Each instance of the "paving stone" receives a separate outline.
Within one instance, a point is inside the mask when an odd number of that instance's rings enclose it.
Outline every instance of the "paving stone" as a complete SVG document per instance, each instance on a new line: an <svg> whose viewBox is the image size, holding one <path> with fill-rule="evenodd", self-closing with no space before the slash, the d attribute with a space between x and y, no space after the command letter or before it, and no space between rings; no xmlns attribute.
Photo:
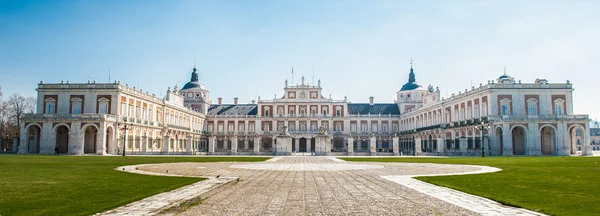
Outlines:
<svg viewBox="0 0 600 216"><path fill-rule="evenodd" d="M505 214L510 215L533 215L537 213L514 208L504 212L500 207L504 207L490 200L481 204L479 198L462 192L447 191L442 188L410 178L416 175L440 175L456 173L474 173L484 171L485 167L462 165L426 164L418 163L373 163L347 162L331 157L276 157L264 163L240 163L232 162L156 164L140 166L140 172L161 173L168 169L170 174L188 176L213 177L219 175L226 177L239 177L241 181L224 185L200 194L205 199L203 203L188 209L177 215L481 215ZM485 210L469 208L473 205L478 205ZM434 195L439 193L444 195Z"/></svg>

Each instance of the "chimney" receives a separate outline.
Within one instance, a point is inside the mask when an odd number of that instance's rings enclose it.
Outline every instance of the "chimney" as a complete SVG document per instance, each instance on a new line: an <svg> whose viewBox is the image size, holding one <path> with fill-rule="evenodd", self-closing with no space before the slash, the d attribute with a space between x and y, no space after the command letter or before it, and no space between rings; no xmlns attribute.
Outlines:
<svg viewBox="0 0 600 216"><path fill-rule="evenodd" d="M238 103L238 97L234 97L234 105L237 105Z"/></svg>
<svg viewBox="0 0 600 216"><path fill-rule="evenodd" d="M374 98L372 95L370 98L369 96L369 101L370 105L373 105L374 103Z"/></svg>
<svg viewBox="0 0 600 216"><path fill-rule="evenodd" d="M218 99L218 105L221 105L222 103L222 99L220 96Z"/></svg>

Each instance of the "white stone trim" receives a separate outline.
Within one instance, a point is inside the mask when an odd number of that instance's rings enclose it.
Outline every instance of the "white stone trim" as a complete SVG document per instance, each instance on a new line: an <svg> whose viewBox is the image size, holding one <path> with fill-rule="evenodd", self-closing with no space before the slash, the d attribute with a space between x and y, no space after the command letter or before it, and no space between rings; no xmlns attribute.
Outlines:
<svg viewBox="0 0 600 216"><path fill-rule="evenodd" d="M443 187L438 186L415 179L412 177L423 176L440 176L457 175L478 174L496 172L501 171L501 169L485 166L463 165L466 166L477 167L479 170L467 172L450 174L437 174L415 175L404 175L382 176L381 177L428 195L465 209L485 215L545 215L540 213L520 208L505 206L495 201L463 192Z"/></svg>

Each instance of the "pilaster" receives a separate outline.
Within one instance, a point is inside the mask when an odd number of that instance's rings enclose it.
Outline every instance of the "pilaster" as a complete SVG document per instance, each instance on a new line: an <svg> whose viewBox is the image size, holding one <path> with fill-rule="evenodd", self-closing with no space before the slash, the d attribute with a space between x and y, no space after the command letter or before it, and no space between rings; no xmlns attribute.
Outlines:
<svg viewBox="0 0 600 216"><path fill-rule="evenodd" d="M350 156L354 155L353 154L354 148L353 142L354 144L354 138L352 137L348 137L347 142L348 142L348 146L347 148L349 157Z"/></svg>
<svg viewBox="0 0 600 216"><path fill-rule="evenodd" d="M393 152L394 156L399 156L399 137L395 135L392 138Z"/></svg>
<svg viewBox="0 0 600 216"><path fill-rule="evenodd" d="M170 136L167 135L163 137L163 152L165 153L169 153L170 149Z"/></svg>
<svg viewBox="0 0 600 216"><path fill-rule="evenodd" d="M419 137L415 137L414 139L415 155L419 155L418 154L422 153L421 144L421 138Z"/></svg>
<svg viewBox="0 0 600 216"><path fill-rule="evenodd" d="M232 142L231 149L231 153L233 154L237 154L238 141L238 137L237 136L233 136L232 138L231 136L232 141L231 144Z"/></svg>
<svg viewBox="0 0 600 216"><path fill-rule="evenodd" d="M376 149L376 138L373 134L370 138L370 151L371 155L375 155L377 154ZM370 126L370 123L369 124Z"/></svg>
<svg viewBox="0 0 600 216"><path fill-rule="evenodd" d="M192 144L192 136L188 135L187 137L186 135L186 152L190 154L191 154L193 149Z"/></svg>

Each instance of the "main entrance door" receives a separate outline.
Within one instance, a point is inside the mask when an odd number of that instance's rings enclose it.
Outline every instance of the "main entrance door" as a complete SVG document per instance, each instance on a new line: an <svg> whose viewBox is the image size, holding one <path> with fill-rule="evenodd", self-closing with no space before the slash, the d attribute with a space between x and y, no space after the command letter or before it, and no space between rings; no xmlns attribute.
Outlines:
<svg viewBox="0 0 600 216"><path fill-rule="evenodd" d="M300 137L299 143L300 141L299 146L299 151L297 152L307 152L307 142L306 138L302 137L301 139Z"/></svg>

